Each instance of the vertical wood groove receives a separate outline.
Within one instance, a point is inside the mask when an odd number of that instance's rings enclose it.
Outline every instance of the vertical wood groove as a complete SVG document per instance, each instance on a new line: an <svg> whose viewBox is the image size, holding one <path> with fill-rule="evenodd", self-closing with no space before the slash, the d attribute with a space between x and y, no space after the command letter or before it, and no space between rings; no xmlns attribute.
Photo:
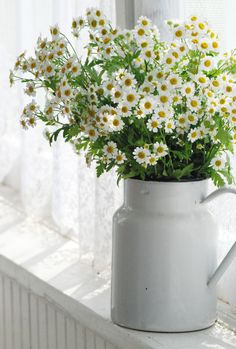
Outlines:
<svg viewBox="0 0 236 349"><path fill-rule="evenodd" d="M98 333L85 326L60 308L46 299L34 293L6 275L0 274L0 349L118 349Z"/></svg>

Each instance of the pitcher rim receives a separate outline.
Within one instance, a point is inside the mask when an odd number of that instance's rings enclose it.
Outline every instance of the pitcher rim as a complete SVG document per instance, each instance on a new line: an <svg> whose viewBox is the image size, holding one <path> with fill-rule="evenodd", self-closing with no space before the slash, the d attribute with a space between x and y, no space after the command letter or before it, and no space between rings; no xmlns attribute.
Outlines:
<svg viewBox="0 0 236 349"><path fill-rule="evenodd" d="M145 180L134 178L128 178L124 180L128 182L129 181L141 183L158 184L158 183L165 184L179 184L194 183L205 182L210 181L210 178L204 178L188 179L176 180L178 179L168 180Z"/></svg>

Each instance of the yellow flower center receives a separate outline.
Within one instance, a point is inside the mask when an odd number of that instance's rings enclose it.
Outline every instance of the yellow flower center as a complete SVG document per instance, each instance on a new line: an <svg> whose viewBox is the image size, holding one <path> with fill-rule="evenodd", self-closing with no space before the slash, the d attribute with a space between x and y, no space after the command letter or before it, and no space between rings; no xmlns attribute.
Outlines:
<svg viewBox="0 0 236 349"><path fill-rule="evenodd" d="M127 97L127 101L130 102L134 102L135 98L135 95L133 94L128 94Z"/></svg>
<svg viewBox="0 0 236 349"><path fill-rule="evenodd" d="M153 128L157 128L158 126L158 122L154 120L151 122L152 129Z"/></svg>
<svg viewBox="0 0 236 349"><path fill-rule="evenodd" d="M197 107L198 106L198 102L196 100L192 100L191 103L192 108L193 107Z"/></svg>
<svg viewBox="0 0 236 349"><path fill-rule="evenodd" d="M169 99L167 96L164 95L160 97L160 101L163 103L167 103Z"/></svg>
<svg viewBox="0 0 236 349"><path fill-rule="evenodd" d="M171 78L170 81L170 82L172 85L176 85L178 82L179 81L175 78Z"/></svg>
<svg viewBox="0 0 236 349"><path fill-rule="evenodd" d="M206 42L202 42L201 44L201 48L206 49L208 48L208 43Z"/></svg>
<svg viewBox="0 0 236 349"><path fill-rule="evenodd" d="M176 37L180 38L181 36L182 38L183 32L181 30L177 30L175 33Z"/></svg>
<svg viewBox="0 0 236 349"><path fill-rule="evenodd" d="M116 91L114 94L115 98L120 98L121 96L121 92L120 91Z"/></svg>
<svg viewBox="0 0 236 349"><path fill-rule="evenodd" d="M166 60L167 65L168 64L171 64L172 62L172 60L169 56Z"/></svg>
<svg viewBox="0 0 236 349"><path fill-rule="evenodd" d="M94 129L90 129L89 132L89 136L94 137L95 135L95 130Z"/></svg>
<svg viewBox="0 0 236 349"><path fill-rule="evenodd" d="M185 91L187 94L191 93L192 89L189 87L188 86L185 90Z"/></svg>
<svg viewBox="0 0 236 349"><path fill-rule="evenodd" d="M151 102L148 101L144 103L145 110L146 109L151 109L152 107L152 106Z"/></svg>
<svg viewBox="0 0 236 349"><path fill-rule="evenodd" d="M232 86L227 86L226 89L227 92L232 92L233 88L232 90Z"/></svg>
<svg viewBox="0 0 236 349"><path fill-rule="evenodd" d="M142 151L141 150L138 154L138 156L140 159L144 159L145 157L145 153Z"/></svg>
<svg viewBox="0 0 236 349"><path fill-rule="evenodd" d="M192 115L188 115L188 120L191 122L195 121L194 120L194 116Z"/></svg>
<svg viewBox="0 0 236 349"><path fill-rule="evenodd" d="M210 60L206 60L205 62L204 60L204 66L206 67L210 67L211 65L211 61Z"/></svg>
<svg viewBox="0 0 236 349"><path fill-rule="evenodd" d="M157 153L163 153L164 152L164 148L162 146L158 146L156 150L157 150Z"/></svg>
<svg viewBox="0 0 236 349"><path fill-rule="evenodd" d="M131 86L132 84L132 80L128 78L124 80L126 81L123 83L127 86Z"/></svg>
<svg viewBox="0 0 236 349"><path fill-rule="evenodd" d="M142 28L140 28L137 33L138 33L139 36L143 36L145 34L145 30Z"/></svg>
<svg viewBox="0 0 236 349"><path fill-rule="evenodd" d="M113 121L113 125L116 127L119 126L120 123L118 119L114 119Z"/></svg>
<svg viewBox="0 0 236 349"><path fill-rule="evenodd" d="M164 111L159 111L158 114L160 118L165 118L166 114Z"/></svg>
<svg viewBox="0 0 236 349"><path fill-rule="evenodd" d="M219 167L220 167L222 163L221 160L216 160L215 163L216 166Z"/></svg>

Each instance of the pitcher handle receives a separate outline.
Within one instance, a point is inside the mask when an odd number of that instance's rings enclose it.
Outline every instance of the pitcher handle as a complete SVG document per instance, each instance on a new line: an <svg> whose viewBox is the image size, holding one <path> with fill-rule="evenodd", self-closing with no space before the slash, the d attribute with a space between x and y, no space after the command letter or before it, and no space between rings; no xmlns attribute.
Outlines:
<svg viewBox="0 0 236 349"><path fill-rule="evenodd" d="M236 256L236 242L235 242L230 249L216 270L213 274L208 281L207 285L210 287L215 287L218 282L221 278L232 262ZM218 189L213 192L206 197L206 198L202 200L201 204L206 204L210 202L216 198L224 194L230 193L232 194L236 194L236 188L228 187L225 187Z"/></svg>

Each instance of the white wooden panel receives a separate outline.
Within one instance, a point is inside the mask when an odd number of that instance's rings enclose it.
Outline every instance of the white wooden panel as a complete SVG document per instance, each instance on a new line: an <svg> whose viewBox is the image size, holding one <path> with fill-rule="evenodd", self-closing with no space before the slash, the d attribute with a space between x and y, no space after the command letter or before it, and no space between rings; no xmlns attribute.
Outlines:
<svg viewBox="0 0 236 349"><path fill-rule="evenodd" d="M69 349L76 349L76 322L71 318L67 318L66 321L66 348Z"/></svg>
<svg viewBox="0 0 236 349"><path fill-rule="evenodd" d="M57 349L56 346L56 312L53 308L53 307L48 304L47 305L47 310L48 328L48 348L51 349Z"/></svg>
<svg viewBox="0 0 236 349"><path fill-rule="evenodd" d="M46 303L42 300L44 299L39 298L38 301L38 317L39 331L38 335L39 341L39 348L42 349L46 349L47 347L47 336L48 326L46 308Z"/></svg>
<svg viewBox="0 0 236 349"><path fill-rule="evenodd" d="M95 348L98 349L105 349L105 343L104 339L97 335L96 334L95 341Z"/></svg>
<svg viewBox="0 0 236 349"><path fill-rule="evenodd" d="M61 312L57 311L56 316L56 324L57 342L57 349L66 349L66 328L65 315Z"/></svg>
<svg viewBox="0 0 236 349"><path fill-rule="evenodd" d="M13 335L14 333L13 340L13 348L16 349L22 349L21 342L21 337L22 333L21 328L21 309L20 290L20 286L14 281L12 281L12 293L13 299L12 297L13 307Z"/></svg>
<svg viewBox="0 0 236 349"><path fill-rule="evenodd" d="M85 331L84 327L77 322L76 327L76 349L87 349L85 345L86 345L85 342Z"/></svg>
<svg viewBox="0 0 236 349"><path fill-rule="evenodd" d="M12 306L12 293L11 282L9 278L5 277L4 280L4 293L5 305L4 303L5 311L5 336L6 334L5 348L3 349L12 349L13 347L13 330L12 332L13 327Z"/></svg>
<svg viewBox="0 0 236 349"><path fill-rule="evenodd" d="M31 292L30 297L30 327L31 349L39 349L39 345L38 320L38 306L37 297L33 294Z"/></svg>
<svg viewBox="0 0 236 349"><path fill-rule="evenodd" d="M5 348L5 330L4 325L5 321L4 314L4 296L3 281L3 277L0 273L0 348Z"/></svg>
<svg viewBox="0 0 236 349"><path fill-rule="evenodd" d="M21 299L21 319L22 339L22 349L29 348L30 348L30 318L29 299L29 291L28 291L23 287L21 287L20 297Z"/></svg>
<svg viewBox="0 0 236 349"><path fill-rule="evenodd" d="M87 329L86 330L86 349L95 349L95 336L93 332L91 330Z"/></svg>

